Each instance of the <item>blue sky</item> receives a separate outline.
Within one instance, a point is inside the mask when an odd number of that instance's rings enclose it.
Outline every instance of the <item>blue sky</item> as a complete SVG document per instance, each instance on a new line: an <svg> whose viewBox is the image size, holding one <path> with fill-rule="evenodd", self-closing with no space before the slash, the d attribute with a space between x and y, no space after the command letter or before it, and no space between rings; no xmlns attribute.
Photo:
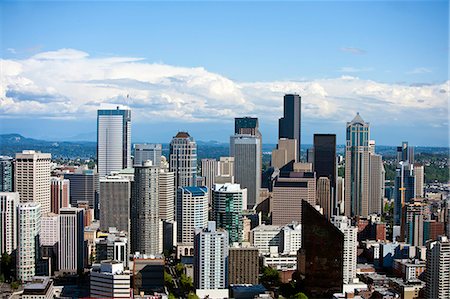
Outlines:
<svg viewBox="0 0 450 299"><path fill-rule="evenodd" d="M276 142L277 118L281 116L282 93L296 91L302 95L305 102L303 143L311 143L313 132L338 133L338 142L344 142L345 123L358 110L372 125L372 136L380 144L399 144L403 139L419 145L448 145L448 56L449 52L448 1L380 2L376 1L324 2L155 2L7 2L1 2L1 54L8 78L4 83L0 109L3 131L22 133L30 137L63 138L96 131L94 106L103 103L119 103L126 93L134 99L130 104L135 116L133 140L167 142L178 129L189 129L197 139L226 141L232 130L232 118L243 113L260 117L265 141ZM118 92L86 93L84 101L69 88L67 82L80 82L81 78L66 72L77 72L90 79L85 84L110 84ZM175 107L203 107L172 117ZM419 107L411 98L420 93L424 103L431 103L426 107ZM160 75L156 78L144 77L141 72L152 72ZM52 112L55 102L65 107ZM421 124L407 115L424 120ZM23 110L27 105L37 111ZM62 60L66 68L59 68ZM142 87L143 82L152 87ZM167 124L160 130L160 123Z"/></svg>

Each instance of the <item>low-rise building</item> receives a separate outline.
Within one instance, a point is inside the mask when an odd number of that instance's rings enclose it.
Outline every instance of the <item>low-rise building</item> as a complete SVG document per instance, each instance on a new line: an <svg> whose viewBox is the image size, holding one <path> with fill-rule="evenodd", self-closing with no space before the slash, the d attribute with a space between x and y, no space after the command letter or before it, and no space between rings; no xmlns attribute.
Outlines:
<svg viewBox="0 0 450 299"><path fill-rule="evenodd" d="M130 271L124 269L122 262L118 261L102 261L101 264L94 264L91 271L90 280L90 296L94 298L130 298L131 295L130 290Z"/></svg>
<svg viewBox="0 0 450 299"><path fill-rule="evenodd" d="M54 293L53 281L49 277L43 276L36 276L32 278L31 282L27 283L24 288L21 298L28 299L47 299L54 298L55 292Z"/></svg>

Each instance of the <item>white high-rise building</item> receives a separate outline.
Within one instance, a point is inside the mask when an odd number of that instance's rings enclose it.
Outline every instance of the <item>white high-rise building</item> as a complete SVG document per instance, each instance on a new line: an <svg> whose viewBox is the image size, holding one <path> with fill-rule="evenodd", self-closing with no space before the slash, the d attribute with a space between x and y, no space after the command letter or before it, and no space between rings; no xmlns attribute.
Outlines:
<svg viewBox="0 0 450 299"><path fill-rule="evenodd" d="M159 219L161 220L174 221L175 217L175 177L173 172L170 172L166 169L160 169L158 182L159 188Z"/></svg>
<svg viewBox="0 0 450 299"><path fill-rule="evenodd" d="M208 191L206 187L179 187L177 193L176 219L177 223L177 242L188 245L189 244L193 245L194 233L195 229L206 227L208 222Z"/></svg>
<svg viewBox="0 0 450 299"><path fill-rule="evenodd" d="M333 216L332 223L343 233L344 237L343 263L343 280L344 284L352 283L354 278L356 278L357 251L357 236L358 228L351 226L350 220L345 216Z"/></svg>
<svg viewBox="0 0 450 299"><path fill-rule="evenodd" d="M211 190L213 189L215 182L215 178L218 174L218 161L215 159L202 159L201 162L201 175L204 179L205 184L208 188L209 194L209 203L211 203L212 198L212 194Z"/></svg>
<svg viewBox="0 0 450 299"><path fill-rule="evenodd" d="M220 231L216 230L216 226L214 221L208 221L207 228L201 229L196 229L195 233L194 250L194 282L196 289L205 289L209 290L214 289L225 289L228 285L227 281L228 271L228 254L229 250L228 241L228 235L226 231Z"/></svg>
<svg viewBox="0 0 450 299"><path fill-rule="evenodd" d="M120 109L117 106L117 109L107 110L98 110L97 119L98 128L97 135L97 160L98 172L101 177L109 174L114 171L119 171L126 168L131 167L131 110L125 109Z"/></svg>
<svg viewBox="0 0 450 299"><path fill-rule="evenodd" d="M197 147L196 143L193 138L186 132L178 132L176 136L174 136L170 144L170 155L169 159L170 167L170 171L175 173L175 187L196 186L197 170Z"/></svg>
<svg viewBox="0 0 450 299"><path fill-rule="evenodd" d="M426 298L441 299L445 299L450 298L450 240L445 236L440 236L438 240L427 242L427 255L425 276L426 282Z"/></svg>
<svg viewBox="0 0 450 299"><path fill-rule="evenodd" d="M32 280L33 276L35 276L35 272L37 260L39 254L38 251L40 246L39 237L41 230L41 208L39 203L35 202L20 203L17 209L18 218L18 238L16 262L17 279L23 282Z"/></svg>
<svg viewBox="0 0 450 299"><path fill-rule="evenodd" d="M145 161L149 160L152 161L152 165L160 167L161 162L162 148L162 144L135 144L134 147L135 150L134 155L134 161L133 165L142 165Z"/></svg>
<svg viewBox="0 0 450 299"><path fill-rule="evenodd" d="M41 245L44 246L53 246L59 242L60 240L60 219L58 214L50 213L48 213L48 214L41 217L41 232L40 237Z"/></svg>
<svg viewBox="0 0 450 299"><path fill-rule="evenodd" d="M270 254L270 247L274 246L278 247L280 242L280 238L281 226L271 225L267 225L263 224L258 226L251 230L251 241L252 245L258 248L260 254Z"/></svg>
<svg viewBox="0 0 450 299"><path fill-rule="evenodd" d="M296 255L298 250L301 248L301 239L302 233L301 228L301 224L296 223L292 223L285 226L281 229L280 239L279 252L286 255L290 254L291 255Z"/></svg>
<svg viewBox="0 0 450 299"><path fill-rule="evenodd" d="M117 261L102 261L101 264L94 264L90 276L90 296L94 298L130 298L130 271L124 269L123 264Z"/></svg>
<svg viewBox="0 0 450 299"><path fill-rule="evenodd" d="M60 209L60 237L58 245L58 269L60 273L67 273L74 274L84 270L84 209L71 207L69 208L64 208Z"/></svg>
<svg viewBox="0 0 450 299"><path fill-rule="evenodd" d="M132 243L132 252L138 251L143 254L150 255L156 255L162 253L162 237L160 233L161 225L159 218L159 205L158 200L159 188L158 179L160 170L158 166L152 166L151 161L147 161L141 166L135 165L134 183L132 189L131 219L132 219L131 239Z"/></svg>
<svg viewBox="0 0 450 299"><path fill-rule="evenodd" d="M15 171L14 169L15 177L15 191L20 193L20 201L24 203L32 201L39 203L41 206L41 211L43 215L51 211L51 200L50 177L50 172L51 154L38 152L30 150L25 150L16 154Z"/></svg>
<svg viewBox="0 0 450 299"><path fill-rule="evenodd" d="M0 254L6 253L11 254L17 247L17 208L19 204L19 193L15 192L0 192Z"/></svg>
<svg viewBox="0 0 450 299"><path fill-rule="evenodd" d="M235 182L241 185L242 188L246 188L248 193L247 206L248 209L252 209L258 203L260 195L261 183L261 139L255 136L238 134L230 137L230 156L234 156L234 166Z"/></svg>

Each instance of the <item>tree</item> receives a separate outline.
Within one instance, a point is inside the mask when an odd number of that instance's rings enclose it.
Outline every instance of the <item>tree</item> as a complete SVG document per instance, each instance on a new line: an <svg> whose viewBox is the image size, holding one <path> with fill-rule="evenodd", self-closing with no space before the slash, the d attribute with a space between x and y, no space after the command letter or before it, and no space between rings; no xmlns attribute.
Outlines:
<svg viewBox="0 0 450 299"><path fill-rule="evenodd" d="M187 299L199 299L198 295L194 294L196 293L190 292L187 297Z"/></svg>
<svg viewBox="0 0 450 299"><path fill-rule="evenodd" d="M289 297L292 299L308 299L308 298L304 293L300 292L297 293L293 296Z"/></svg>
<svg viewBox="0 0 450 299"><path fill-rule="evenodd" d="M262 275L260 281L264 286L268 288L275 287L279 286L280 282L280 275L278 271L277 270L270 267L264 267L262 271Z"/></svg>
<svg viewBox="0 0 450 299"><path fill-rule="evenodd" d="M10 281L12 277L13 262L12 256L5 252L5 253L2 254L1 259L1 274L3 274L5 282L6 281Z"/></svg>
<svg viewBox="0 0 450 299"><path fill-rule="evenodd" d="M169 299L176 299L176 297L173 293L169 293L168 298Z"/></svg>
<svg viewBox="0 0 450 299"><path fill-rule="evenodd" d="M183 273L184 269L184 265L182 263L178 263L177 265L176 263L175 270L178 275L181 275Z"/></svg>
<svg viewBox="0 0 450 299"><path fill-rule="evenodd" d="M170 288L172 288L173 284L173 279L171 275L165 271L164 272L164 285Z"/></svg>
<svg viewBox="0 0 450 299"><path fill-rule="evenodd" d="M182 273L180 278L180 282L182 287L185 291L189 291L193 290L193 285L192 278L187 276L186 274Z"/></svg>

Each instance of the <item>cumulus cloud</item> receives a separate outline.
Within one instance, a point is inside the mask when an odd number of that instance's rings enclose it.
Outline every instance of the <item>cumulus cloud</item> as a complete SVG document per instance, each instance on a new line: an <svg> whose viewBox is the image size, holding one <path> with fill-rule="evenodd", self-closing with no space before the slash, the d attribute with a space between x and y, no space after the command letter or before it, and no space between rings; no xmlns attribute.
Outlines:
<svg viewBox="0 0 450 299"><path fill-rule="evenodd" d="M448 121L447 100L449 92L448 82L440 84L415 86L398 84L388 84L346 76L329 79L318 79L307 81L237 82L219 74L210 72L202 67L182 67L156 63L150 63L140 58L128 57L92 57L88 53L73 49L63 49L55 51L38 53L26 59L14 60L1 59L2 77L0 88L0 113L3 117L62 118L95 118L97 109L102 105L127 105L133 109L133 121L144 122L178 121L191 122L221 122L228 121L237 116L251 115L259 117L265 121L274 121L282 115L282 98L285 93L299 93L302 97L302 116L304 120L315 120L335 122L343 122L351 120L357 111L373 121L388 124L394 119L403 123L417 120L438 125Z"/></svg>

